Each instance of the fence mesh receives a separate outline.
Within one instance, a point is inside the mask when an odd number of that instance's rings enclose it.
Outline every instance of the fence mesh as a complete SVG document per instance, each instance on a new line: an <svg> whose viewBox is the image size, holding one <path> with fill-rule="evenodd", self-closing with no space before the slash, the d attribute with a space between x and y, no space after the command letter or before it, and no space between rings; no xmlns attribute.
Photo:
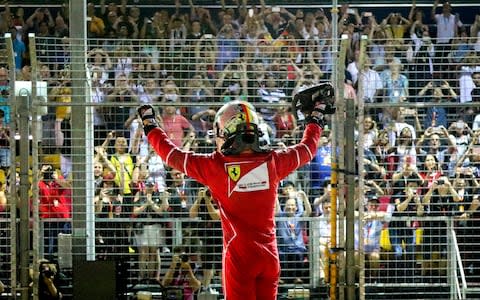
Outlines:
<svg viewBox="0 0 480 300"><path fill-rule="evenodd" d="M152 104L158 112L160 124L175 145L185 150L206 153L215 151L214 117L219 107L233 100L246 100L254 104L261 117L262 145L282 150L300 140L305 119L291 110L291 96L306 87L340 78L345 82L336 82L338 103L353 102L356 108L355 151L355 159L355 195L349 195L345 181L331 187L332 170L332 153L343 153L346 143L336 132L346 124L344 110L326 121L314 160L288 176L279 187L277 237L281 263L279 298L325 299L331 293L332 253L339 253L339 289L341 294L347 272L354 272L358 299L476 299L480 280L478 192L480 133L479 107L480 67L476 40L462 29L451 41L430 37L429 28L416 21L402 29L388 19L378 24L366 15L360 16L364 26L355 29L346 22L342 32L349 41L347 48L337 47L339 40L332 38L321 14L298 17L293 27L314 26L316 31L286 30L274 37L258 25L259 20L250 16L241 28L233 24L222 25L215 34L195 32L193 21L189 35L183 18L174 19L162 32L161 11L152 18L146 18L136 37L88 38L85 45L60 30L55 37L39 32L30 40L30 64L13 66L6 60L1 63L0 84L0 158L0 279L6 286L6 293L16 293L17 256L22 222L12 231L12 210L28 210L31 218L29 234L31 268L39 271L40 279L53 269L65 298L75 297L75 285L76 255L83 255L100 266L113 265L116 298L133 298L141 291L176 298L187 291L173 284L168 271L190 267L198 283L195 293L221 295L222 234L218 208L207 187L165 164L148 144L135 111L140 104ZM356 210L354 239L355 267L345 266L345 199L353 199ZM330 219L334 213L338 218L337 246L332 248ZM28 199L21 198L22 177L28 179ZM10 57L8 39L0 40L0 49ZM331 200L332 189L337 188L346 196ZM339 201L339 212L330 212L331 201ZM28 101L29 115L22 114L23 101ZM26 154L21 145L28 138L30 146ZM337 59L338 51L346 55L346 63ZM20 170L24 161L29 162L30 171ZM130 30L127 23L115 34ZM20 51L15 35L13 51ZM83 56L86 64L73 65ZM83 168L80 180L73 175ZM20 89L24 88L31 94L22 96ZM76 77L80 68L86 75ZM35 278L41 291L42 282Z"/></svg>

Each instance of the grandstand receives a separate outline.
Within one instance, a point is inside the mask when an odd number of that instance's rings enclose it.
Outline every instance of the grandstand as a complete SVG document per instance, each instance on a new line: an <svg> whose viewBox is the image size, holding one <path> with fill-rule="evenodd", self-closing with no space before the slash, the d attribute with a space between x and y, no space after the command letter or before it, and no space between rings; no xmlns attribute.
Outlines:
<svg viewBox="0 0 480 300"><path fill-rule="evenodd" d="M280 213L276 220L282 270L278 299L480 299L480 201L480 6L476 1L449 2L361 1L338 5L338 14L330 2L284 1L158 1L144 0L92 1L29 1L0 2L0 92L0 280L4 286L0 298L42 299L46 287L42 280L55 265L55 284L65 299L130 299L174 297L179 287L166 287L166 275L180 245L201 285L194 299L223 299L220 273L222 246L220 222L208 212L209 189L168 166L150 149L135 113L139 104L152 104L161 115L161 124L175 144L184 150L208 153L216 150L213 117L220 106L235 99L252 102L262 118L263 144L280 150L300 141L305 119L291 108L291 97L306 87L329 81L336 87L337 114L328 119L314 160L285 178L278 190L280 211L293 198L298 210L294 221Z"/></svg>

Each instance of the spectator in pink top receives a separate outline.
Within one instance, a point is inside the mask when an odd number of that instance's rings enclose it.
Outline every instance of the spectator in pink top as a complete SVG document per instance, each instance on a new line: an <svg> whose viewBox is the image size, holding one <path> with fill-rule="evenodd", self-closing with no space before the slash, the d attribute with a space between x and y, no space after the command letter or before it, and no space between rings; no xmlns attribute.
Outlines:
<svg viewBox="0 0 480 300"><path fill-rule="evenodd" d="M162 117L165 131L171 140L175 145L179 147L183 147L184 142L186 142L186 138L194 131L193 125L183 116L176 113L176 107L172 105L173 106L166 106L163 111ZM173 102L175 101L169 100L167 97L166 102Z"/></svg>

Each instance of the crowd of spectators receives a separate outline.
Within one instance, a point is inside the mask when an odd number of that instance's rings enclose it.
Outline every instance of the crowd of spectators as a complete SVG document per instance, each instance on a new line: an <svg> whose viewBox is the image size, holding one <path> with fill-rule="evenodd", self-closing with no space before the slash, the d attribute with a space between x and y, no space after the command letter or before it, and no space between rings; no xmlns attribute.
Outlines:
<svg viewBox="0 0 480 300"><path fill-rule="evenodd" d="M226 6L222 0L220 9L205 9L190 0L186 6L176 0L174 10L161 9L145 11L123 0L118 4L101 1L99 5L87 4L89 98L96 105L92 108L95 142L95 199L97 219L136 218L140 221L120 223L98 222L97 239L99 258L136 251L140 253L140 278L160 277L160 254L172 250L175 238L174 227L162 217L183 217L182 233L200 248L209 244L204 230L215 232L210 238L218 244L216 206L209 199L208 190L176 170L170 168L150 149L136 116L135 107L143 103L156 104L161 112L158 120L177 147L208 153L215 149L213 119L217 108L223 103L238 99L256 103L262 120L262 143L278 148L287 147L298 139L303 119L290 109L291 96L305 87L330 80L337 63L332 34L332 16L322 8L288 10L284 7L264 5L250 6L243 0L236 6ZM391 250L393 268L404 272L396 278L412 278L418 264L422 274L445 274L446 222L421 219L426 216L442 216L456 219L460 249L470 276L480 276L480 257L475 255L480 239L473 229L479 225L479 207L480 115L478 106L468 105L456 107L454 103L475 103L480 101L480 14L476 15L473 24L465 24L450 3L435 0L429 10L412 4L408 16L394 10L382 19L370 11L361 11L346 4L339 7L338 34L349 36L350 44L346 52L344 98L348 101L387 104L376 108L367 106L363 124L357 124L357 151L363 151L365 176L365 255L377 276L381 250ZM30 63L37 63L38 79L48 82L48 102L66 104L53 106L42 117L42 159L52 162L49 166L61 171L53 179L69 189L70 151L71 82L68 7L52 10L40 7L28 16L22 7L6 7L0 17L0 33L11 32L13 37L17 78L30 80ZM329 123L325 126L314 161L288 177L282 189L292 187L293 191L282 191L278 207L278 238L286 273L283 279L304 280L307 248L315 241L328 248L328 222L309 229L297 217L312 216L329 219L332 137ZM2 125L0 168L8 168L10 163L5 127L11 122L8 106L0 106ZM61 204L66 210L64 218L69 218L70 198L49 199L45 195L45 207ZM37 62L29 59L27 35L30 31L36 34ZM8 98L7 68L0 69L1 103ZM208 262L201 283L210 285L217 262ZM56 229L45 236L49 254L54 253ZM203 258L217 260L221 248L208 246ZM369 37L362 66L360 49L361 34ZM391 249L379 239L382 228L389 232ZM308 232L315 232L321 241L308 240ZM435 103L424 108L410 105L418 102ZM419 221L394 220L399 216L408 216ZM328 261L321 250L320 266ZM207 220L209 225L198 225L197 219ZM62 232L70 228L62 222Z"/></svg>

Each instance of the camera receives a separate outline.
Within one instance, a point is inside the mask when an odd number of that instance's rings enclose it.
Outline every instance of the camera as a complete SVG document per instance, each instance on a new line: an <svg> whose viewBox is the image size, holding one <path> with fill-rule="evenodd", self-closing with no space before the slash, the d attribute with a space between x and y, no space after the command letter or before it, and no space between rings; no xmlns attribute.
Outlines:
<svg viewBox="0 0 480 300"><path fill-rule="evenodd" d="M181 268L180 267L182 263L187 263L189 260L189 255L184 252L180 254L179 253L179 257L181 261L182 262L178 262L176 265L177 268Z"/></svg>
<svg viewBox="0 0 480 300"><path fill-rule="evenodd" d="M54 175L54 171L52 167L50 166L46 168L45 169L42 174L44 180L53 180L54 178L53 173Z"/></svg>
<svg viewBox="0 0 480 300"><path fill-rule="evenodd" d="M56 274L56 270L55 266L49 263L45 263L41 265L40 270L40 274L48 278L53 278Z"/></svg>
<svg viewBox="0 0 480 300"><path fill-rule="evenodd" d="M206 197L211 197L211 193L209 189L207 189L205 193Z"/></svg>
<svg viewBox="0 0 480 300"><path fill-rule="evenodd" d="M437 182L438 185L444 185L445 184L445 180L443 179L438 179Z"/></svg>

